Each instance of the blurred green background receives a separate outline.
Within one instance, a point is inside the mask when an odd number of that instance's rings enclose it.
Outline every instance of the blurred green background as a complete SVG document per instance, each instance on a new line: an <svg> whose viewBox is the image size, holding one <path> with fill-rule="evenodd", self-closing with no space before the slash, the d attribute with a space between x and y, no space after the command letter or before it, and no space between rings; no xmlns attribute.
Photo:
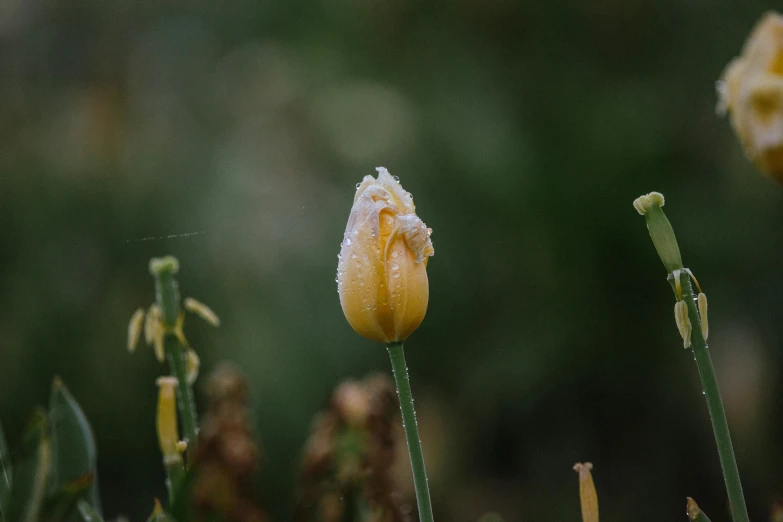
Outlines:
<svg viewBox="0 0 783 522"><path fill-rule="evenodd" d="M180 258L182 291L211 305L224 322L218 331L192 319L186 328L206 372L222 359L236 360L249 378L263 460L260 498L279 522L291 518L300 454L311 420L340 380L390 368L384 348L356 336L342 316L334 282L339 248L357 182L383 164L414 195L419 216L432 228L436 254L429 264L431 300L426 321L406 344L438 519L463 522L495 510L508 521L580 520L575 461L593 461L603 520L685 520L685 496L694 496L714 520L728 520L722 478L696 369L674 326L671 289L632 199L651 190L662 191L688 267L694 270L710 300L711 347L724 395L752 520L766 520L772 503L783 498L783 421L781 296L783 292L783 192L746 162L727 122L715 116L714 82L770 2L601 0L546 2L499 0L260 1L4 0L0 4L0 416L13 446L33 406L46 402L51 377L59 373L88 413L97 435L104 512L142 520L166 489L154 432L155 378L166 370L146 348L132 356L124 349L127 321L134 309L154 300L148 258L169 253Z"/></svg>

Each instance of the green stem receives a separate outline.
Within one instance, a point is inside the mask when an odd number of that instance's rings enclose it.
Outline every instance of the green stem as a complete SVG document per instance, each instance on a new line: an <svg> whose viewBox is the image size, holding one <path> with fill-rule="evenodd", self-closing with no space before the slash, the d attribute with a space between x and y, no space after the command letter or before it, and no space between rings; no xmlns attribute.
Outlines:
<svg viewBox="0 0 783 522"><path fill-rule="evenodd" d="M177 391L177 405L187 446L187 456L191 457L195 448L197 428L197 417L194 396L191 386L187 379L187 357L186 350L174 333L181 313L180 306L181 297L177 281L174 276L177 272L179 267L178 261L170 256L163 258L150 260L150 270L155 279L156 301L161 311L161 318L167 331L164 341L166 357L169 363L171 372L178 382Z"/></svg>
<svg viewBox="0 0 783 522"><path fill-rule="evenodd" d="M187 354L175 335L167 335L164 341L166 355L172 374L177 380L177 404L179 416L182 424L183 434L188 445L186 450L189 457L193 456L192 452L195 447L197 428L197 417L194 396L191 386L187 379Z"/></svg>
<svg viewBox="0 0 783 522"><path fill-rule="evenodd" d="M424 460L418 430L414 405L404 353L403 344L399 343L390 343L387 347L391 362L396 383L402 416L402 420L408 447L412 469L419 514L419 522L433 522L433 515Z"/></svg>
<svg viewBox="0 0 783 522"><path fill-rule="evenodd" d="M164 456L164 465L166 473L169 496L169 505L173 506L179 490L182 484L184 476L184 466L181 458L168 462Z"/></svg>
<svg viewBox="0 0 783 522"><path fill-rule="evenodd" d="M717 446L720 461L723 473L732 516L733 522L749 522L748 515L725 412L719 389L717 379L707 344L700 327L700 321L688 273L682 271L681 276L682 297L688 308L688 315L692 326L691 344L700 376Z"/></svg>

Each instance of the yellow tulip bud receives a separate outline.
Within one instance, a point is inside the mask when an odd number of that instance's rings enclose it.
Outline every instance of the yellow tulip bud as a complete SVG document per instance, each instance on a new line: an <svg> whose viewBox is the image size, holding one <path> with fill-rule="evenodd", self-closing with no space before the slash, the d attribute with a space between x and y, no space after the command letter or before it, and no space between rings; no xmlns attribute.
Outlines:
<svg viewBox="0 0 783 522"><path fill-rule="evenodd" d="M718 113L730 112L732 125L749 158L766 174L777 181L783 183L783 16L774 12L767 12L755 27L744 46L742 54L728 65L718 83L719 98Z"/></svg>
<svg viewBox="0 0 783 522"><path fill-rule="evenodd" d="M429 292L426 268L428 257L435 254L430 237L432 231L417 217L412 197L385 168L379 167L377 179L367 175L357 189L340 252L337 275L338 291L342 308L349 323L360 335L375 341L386 343L403 341L421 324L427 309Z"/></svg>

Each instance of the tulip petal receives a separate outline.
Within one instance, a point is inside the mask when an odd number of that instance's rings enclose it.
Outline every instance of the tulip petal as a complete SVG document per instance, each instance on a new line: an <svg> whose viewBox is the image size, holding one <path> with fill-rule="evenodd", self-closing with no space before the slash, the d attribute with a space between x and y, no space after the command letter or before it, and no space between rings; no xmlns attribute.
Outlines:
<svg viewBox="0 0 783 522"><path fill-rule="evenodd" d="M395 340L403 340L416 330L423 320L427 309L429 293L428 281L425 264L417 261L416 255L408 246L405 237L399 235L396 239L390 243L389 253L386 259L388 286L390 290L390 299L393 316L395 320Z"/></svg>
<svg viewBox="0 0 783 522"><path fill-rule="evenodd" d="M429 236L431 232L416 215L412 197L386 169L379 167L377 180L368 175L358 186L341 247L337 272L338 291L344 314L353 328L364 337L383 343L402 341L420 325L426 312L429 293L425 262L434 252Z"/></svg>
<svg viewBox="0 0 783 522"><path fill-rule="evenodd" d="M378 306L384 299L386 288L381 257L380 211L389 206L383 196L389 194L376 184L364 190L353 206L346 230L338 266L338 290L343 310L352 327L364 337L381 342L388 342L392 327L390 311L384 315Z"/></svg>

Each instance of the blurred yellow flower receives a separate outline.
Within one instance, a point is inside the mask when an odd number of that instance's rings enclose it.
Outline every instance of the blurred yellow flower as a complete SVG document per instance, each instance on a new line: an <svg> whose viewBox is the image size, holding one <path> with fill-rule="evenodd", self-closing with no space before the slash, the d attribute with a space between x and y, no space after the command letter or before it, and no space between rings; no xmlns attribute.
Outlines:
<svg viewBox="0 0 783 522"><path fill-rule="evenodd" d="M351 326L361 335L369 339L386 344L405 340L421 323L427 310L429 292L426 268L428 257L435 254L430 237L432 231L417 217L412 197L385 168L379 167L377 179L367 175L358 186L340 251L337 275L338 291L343 312Z"/></svg>
<svg viewBox="0 0 783 522"><path fill-rule="evenodd" d="M777 181L783 183L783 16L774 12L767 12L751 33L740 56L734 59L726 68L718 85L719 100L718 111L721 115L729 111L732 125L749 159L753 161L761 171Z"/></svg>

